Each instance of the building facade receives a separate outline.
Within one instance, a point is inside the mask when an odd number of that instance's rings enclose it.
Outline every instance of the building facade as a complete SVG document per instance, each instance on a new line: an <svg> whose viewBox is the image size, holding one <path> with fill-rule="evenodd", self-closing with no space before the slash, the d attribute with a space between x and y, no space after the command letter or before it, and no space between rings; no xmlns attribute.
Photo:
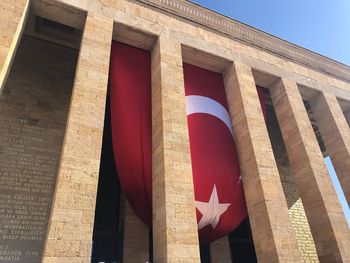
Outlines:
<svg viewBox="0 0 350 263"><path fill-rule="evenodd" d="M350 231L324 162L324 156L330 156L348 202L350 201L350 68L342 64L225 17L187 1L172 0L6 0L0 3L0 262L221 262L350 262ZM237 147L249 219L230 235L204 247L199 244L193 193L192 173L184 93L183 62L222 74ZM112 40L151 51L152 91L152 130L153 226L151 231L137 218L121 192L113 165L110 133L108 80ZM267 112L266 124L260 107L255 85L264 87Z"/></svg>

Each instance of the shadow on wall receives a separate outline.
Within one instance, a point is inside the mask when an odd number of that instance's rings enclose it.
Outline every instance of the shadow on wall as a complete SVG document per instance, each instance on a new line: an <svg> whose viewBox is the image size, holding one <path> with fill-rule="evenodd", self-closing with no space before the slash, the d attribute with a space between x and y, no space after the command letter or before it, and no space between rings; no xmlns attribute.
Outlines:
<svg viewBox="0 0 350 263"><path fill-rule="evenodd" d="M284 192L286 197L288 208L289 209L297 202L300 197L297 186L296 186L289 163L288 157L284 143L282 135L278 122L276 114L272 105L267 105L266 109L267 113L267 121L266 119L268 131L272 146L274 154L278 168Z"/></svg>
<svg viewBox="0 0 350 263"><path fill-rule="evenodd" d="M16 255L15 261L22 262L39 262L42 255L51 208L57 173L74 77L78 51L24 35L21 40L3 93L0 97L0 211L0 248L4 255ZM13 261L13 259L1 257L0 262L6 262Z"/></svg>

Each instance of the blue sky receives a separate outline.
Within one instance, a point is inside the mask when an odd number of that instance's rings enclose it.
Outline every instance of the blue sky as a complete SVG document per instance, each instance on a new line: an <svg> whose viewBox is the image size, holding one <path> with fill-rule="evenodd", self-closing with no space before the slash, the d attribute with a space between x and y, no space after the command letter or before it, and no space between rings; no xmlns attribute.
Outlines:
<svg viewBox="0 0 350 263"><path fill-rule="evenodd" d="M320 0L296 0L292 1L270 0L192 0L196 3L218 12L254 27L311 50L348 65L350 65L350 0L336 0L332 1ZM350 210L342 191L338 180L330 159L326 158L325 160L340 201L350 227Z"/></svg>
<svg viewBox="0 0 350 263"><path fill-rule="evenodd" d="M336 190L342 207L348 222L349 228L350 226L350 210L341 187L335 171L331 161L329 157L328 156L325 160L327 167L331 176L331 178Z"/></svg>
<svg viewBox="0 0 350 263"><path fill-rule="evenodd" d="M336 60L345 64L350 65L350 0L336 0L332 1L320 0L296 0L292 1L270 0L194 0L194 2L264 31L321 54Z"/></svg>

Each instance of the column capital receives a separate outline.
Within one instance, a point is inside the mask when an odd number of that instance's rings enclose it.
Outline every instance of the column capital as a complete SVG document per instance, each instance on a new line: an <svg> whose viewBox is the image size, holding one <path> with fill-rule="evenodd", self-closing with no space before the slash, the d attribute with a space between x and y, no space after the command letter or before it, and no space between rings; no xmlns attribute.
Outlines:
<svg viewBox="0 0 350 263"><path fill-rule="evenodd" d="M113 20L115 16L115 13L119 10L124 10L124 1L126 0L83 0L86 1L86 5L88 13L105 18L107 18Z"/></svg>

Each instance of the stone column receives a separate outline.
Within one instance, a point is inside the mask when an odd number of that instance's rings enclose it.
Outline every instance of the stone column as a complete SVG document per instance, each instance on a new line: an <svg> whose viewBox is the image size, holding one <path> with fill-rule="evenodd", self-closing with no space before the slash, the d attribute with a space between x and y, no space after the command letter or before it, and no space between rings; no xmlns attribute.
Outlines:
<svg viewBox="0 0 350 263"><path fill-rule="evenodd" d="M193 182L185 101L181 47L179 43L161 35L152 51L152 159L153 165L152 169L153 177L153 232L154 262L200 262L197 222L195 211Z"/></svg>
<svg viewBox="0 0 350 263"><path fill-rule="evenodd" d="M18 0L14 1L0 1L0 64L0 96L3 89L9 72L11 67L12 62L24 28L26 21L27 14L29 9L29 0Z"/></svg>
<svg viewBox="0 0 350 263"><path fill-rule="evenodd" d="M230 246L228 236L226 236L210 244L210 252L211 262L214 263L232 263L230 251Z"/></svg>
<svg viewBox="0 0 350 263"><path fill-rule="evenodd" d="M252 72L250 67L244 64L236 62L224 73L224 79L230 114L234 129L236 144L239 156L243 184L256 253L259 262L301 262L301 258L298 250L297 243L289 216L288 209L272 148L260 105Z"/></svg>
<svg viewBox="0 0 350 263"><path fill-rule="evenodd" d="M112 20L108 20L88 15L86 21L79 55L67 124L56 187L43 259L43 262L90 262L91 245L98 178L103 130L104 123L105 105L113 24Z"/></svg>
<svg viewBox="0 0 350 263"><path fill-rule="evenodd" d="M313 114L316 120L320 132L328 153L330 156L348 203L350 205L350 131L349 126L336 97L333 94L322 92L317 97L310 101L312 108Z"/></svg>
<svg viewBox="0 0 350 263"><path fill-rule="evenodd" d="M134 212L127 200L125 198L124 216L125 214L124 221L124 231L123 254L123 262L130 263L144 263L149 261L149 229L137 216Z"/></svg>
<svg viewBox="0 0 350 263"><path fill-rule="evenodd" d="M283 79L270 89L272 99L292 169L295 180L299 190L315 243L319 258L321 262L350 262L350 232L341 207L334 189L313 130L296 83L287 79Z"/></svg>

